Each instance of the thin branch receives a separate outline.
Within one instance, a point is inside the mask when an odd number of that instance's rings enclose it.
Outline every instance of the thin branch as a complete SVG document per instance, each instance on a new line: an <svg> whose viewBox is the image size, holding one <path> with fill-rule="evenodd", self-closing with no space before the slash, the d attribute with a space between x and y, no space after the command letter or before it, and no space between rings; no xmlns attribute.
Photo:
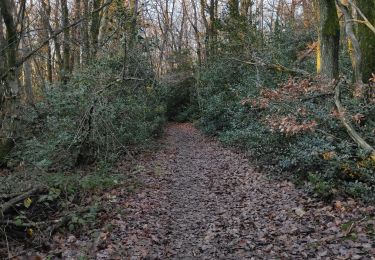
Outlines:
<svg viewBox="0 0 375 260"><path fill-rule="evenodd" d="M229 58L227 59L237 61L239 62L250 65L255 66L262 66L267 68L271 70L276 70L274 71L288 73L294 75L301 75L306 76L310 75L308 72L300 69L294 69L288 68L280 64L265 63L264 61L254 61L256 62L250 61L244 61L240 59L234 58Z"/></svg>
<svg viewBox="0 0 375 260"><path fill-rule="evenodd" d="M8 74L12 71L21 66L25 62L29 59L37 52L50 42L51 40L55 38L66 30L76 26L85 20L89 18L90 18L93 13L99 12L107 6L111 4L113 0L109 0L100 7L92 11L88 16L84 17L81 18L77 20L65 27L61 28L53 33L52 35L39 45L39 46L23 57L17 62L15 66L9 69L2 75L1 74L0 80L5 80Z"/></svg>
<svg viewBox="0 0 375 260"><path fill-rule="evenodd" d="M366 17L360 9L356 6L352 0L349 0L349 2L352 6L352 7L356 9L357 13L361 16L364 21L361 21L361 23L365 24L371 31L375 33L375 28Z"/></svg>

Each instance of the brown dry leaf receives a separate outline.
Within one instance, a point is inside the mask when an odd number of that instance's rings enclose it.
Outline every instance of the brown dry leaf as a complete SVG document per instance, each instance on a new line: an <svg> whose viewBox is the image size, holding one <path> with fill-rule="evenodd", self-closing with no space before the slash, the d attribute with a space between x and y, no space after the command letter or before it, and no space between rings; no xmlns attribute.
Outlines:
<svg viewBox="0 0 375 260"><path fill-rule="evenodd" d="M297 207L299 208L295 208L294 211L297 216L302 217L307 213L303 210L304 209Z"/></svg>

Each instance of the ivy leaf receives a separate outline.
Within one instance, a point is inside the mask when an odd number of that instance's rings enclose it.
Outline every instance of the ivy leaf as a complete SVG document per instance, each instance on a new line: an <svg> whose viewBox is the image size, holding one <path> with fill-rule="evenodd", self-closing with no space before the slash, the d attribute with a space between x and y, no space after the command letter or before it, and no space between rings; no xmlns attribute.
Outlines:
<svg viewBox="0 0 375 260"><path fill-rule="evenodd" d="M23 224L22 219L18 218L14 221L14 222L16 226L21 226Z"/></svg>
<svg viewBox="0 0 375 260"><path fill-rule="evenodd" d="M24 205L27 209L28 208L30 207L32 203L32 199L30 198L28 198L24 200Z"/></svg>

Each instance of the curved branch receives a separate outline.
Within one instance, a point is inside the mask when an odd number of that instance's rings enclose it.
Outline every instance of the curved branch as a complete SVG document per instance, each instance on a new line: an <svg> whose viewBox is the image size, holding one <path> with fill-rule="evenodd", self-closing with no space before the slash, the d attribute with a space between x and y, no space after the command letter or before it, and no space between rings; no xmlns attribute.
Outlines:
<svg viewBox="0 0 375 260"><path fill-rule="evenodd" d="M346 118L345 114L345 110L341 103L340 98L340 86L342 82L343 81L341 81L337 83L335 90L335 96L334 98L336 107L337 107L339 113L339 117L342 123L346 129L349 135L358 146L364 150L371 153L372 156L375 156L375 149L362 138L355 129L351 123L349 119Z"/></svg>
<svg viewBox="0 0 375 260"><path fill-rule="evenodd" d="M370 22L363 13L354 3L352 0L349 0L349 2L352 6L362 18L364 20L359 22L362 23L366 25L371 31L375 33L375 26L370 23Z"/></svg>

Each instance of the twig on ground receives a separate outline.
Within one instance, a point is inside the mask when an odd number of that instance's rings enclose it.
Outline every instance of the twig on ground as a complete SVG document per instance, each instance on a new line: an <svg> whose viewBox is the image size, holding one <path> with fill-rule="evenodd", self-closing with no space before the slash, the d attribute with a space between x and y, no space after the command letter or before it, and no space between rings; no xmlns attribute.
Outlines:
<svg viewBox="0 0 375 260"><path fill-rule="evenodd" d="M45 187L39 186L30 190L15 197L2 205L1 204L0 211L0 219L3 219L4 217L4 213L12 207L17 203L29 197L34 194L46 191L48 189Z"/></svg>

